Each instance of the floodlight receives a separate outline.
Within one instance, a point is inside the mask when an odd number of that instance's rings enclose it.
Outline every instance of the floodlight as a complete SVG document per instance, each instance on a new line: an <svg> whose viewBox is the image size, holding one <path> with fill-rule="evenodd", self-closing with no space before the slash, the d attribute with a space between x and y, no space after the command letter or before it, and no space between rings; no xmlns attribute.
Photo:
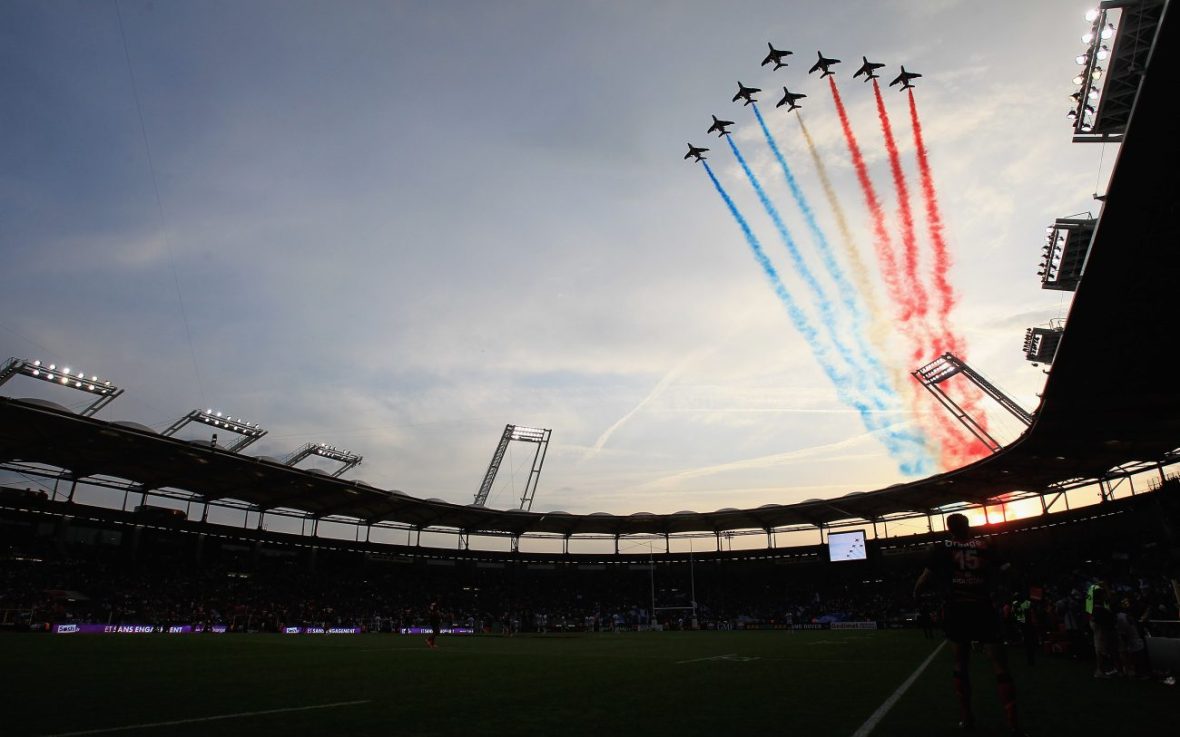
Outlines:
<svg viewBox="0 0 1180 737"><path fill-rule="evenodd" d="M540 442L544 439L546 431L543 429L520 426L514 426L510 438L512 440L520 440L534 442Z"/></svg>
<svg viewBox="0 0 1180 737"><path fill-rule="evenodd" d="M73 371L66 366L59 371L55 364L49 364L47 368L39 359L31 361L13 357L0 370L0 384L19 374L58 385L64 386L97 395L98 399L79 414L86 416L90 416L121 394L123 390L115 386L108 380L100 380L98 376L92 374L88 379L83 371Z"/></svg>
<svg viewBox="0 0 1180 737"><path fill-rule="evenodd" d="M261 428L260 424L223 416L223 412L216 412L210 409L204 411L194 410L187 414L161 433L164 436L172 436L187 424L195 422L235 433L242 436L237 442L227 448L231 452L239 451L267 434L267 430Z"/></svg>
<svg viewBox="0 0 1180 737"><path fill-rule="evenodd" d="M1078 85L1082 84L1084 80L1083 76L1079 74L1073 78L1073 84Z"/></svg>
<svg viewBox="0 0 1180 737"><path fill-rule="evenodd" d="M1075 59L1076 64L1080 65L1084 65L1088 63L1088 56L1085 54L1080 54Z"/></svg>
<svg viewBox="0 0 1180 737"><path fill-rule="evenodd" d="M1092 32L1088 32L1081 37L1081 41L1086 44L1090 44L1094 39L1094 35Z"/></svg>
<svg viewBox="0 0 1180 737"><path fill-rule="evenodd" d="M1098 60L1105 60L1109 55L1109 50L1106 45L1101 46L1096 55Z"/></svg>
<svg viewBox="0 0 1180 737"><path fill-rule="evenodd" d="M1109 39L1115 34L1115 28L1112 23L1108 23L1106 27L1102 30L1100 35L1103 40Z"/></svg>
<svg viewBox="0 0 1180 737"><path fill-rule="evenodd" d="M1089 22L1096 20L1099 15L1099 10L1095 9L1089 9L1085 14L1085 20Z"/></svg>
<svg viewBox="0 0 1180 737"><path fill-rule="evenodd" d="M1100 79L1103 73L1103 68L1095 66L1091 73L1092 80L1096 80Z"/></svg>
<svg viewBox="0 0 1180 737"><path fill-rule="evenodd" d="M338 449L325 443L307 443L289 456L283 463L289 466L293 466L309 456L314 455L339 462L344 464L331 474L332 477L338 477L347 471L358 465L363 461L363 457L349 451Z"/></svg>

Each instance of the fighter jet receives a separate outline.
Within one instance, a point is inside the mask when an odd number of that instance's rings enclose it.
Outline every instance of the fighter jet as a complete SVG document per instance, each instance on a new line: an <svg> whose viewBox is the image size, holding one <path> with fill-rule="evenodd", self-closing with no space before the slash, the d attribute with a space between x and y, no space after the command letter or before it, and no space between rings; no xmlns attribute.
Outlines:
<svg viewBox="0 0 1180 737"><path fill-rule="evenodd" d="M740 99L745 99L744 105L749 105L756 101L752 96L753 94L762 91L758 88L746 87L738 80L739 90L731 100L735 102Z"/></svg>
<svg viewBox="0 0 1180 737"><path fill-rule="evenodd" d="M862 56L863 64L858 71L853 74L854 78L865 75L865 82L879 77L879 75L875 74L875 70L881 68L886 65L879 63L868 62L867 57Z"/></svg>
<svg viewBox="0 0 1180 737"><path fill-rule="evenodd" d="M784 105L789 105L788 112L801 107L800 105L796 104L796 101L807 96L805 94L797 93L790 93L786 87L783 87L784 93L783 99L776 104L776 107L780 107Z"/></svg>
<svg viewBox="0 0 1180 737"><path fill-rule="evenodd" d="M725 127L732 125L734 121L728 121L720 120L713 114L713 124L705 131L708 133L716 131L719 137L722 137L731 134Z"/></svg>
<svg viewBox="0 0 1180 737"><path fill-rule="evenodd" d="M809 74L822 69L821 78L827 76L835 74L828 68L832 65L840 63L840 59L832 59L823 57L822 52L817 52L818 56L818 61L809 69Z"/></svg>
<svg viewBox="0 0 1180 737"><path fill-rule="evenodd" d="M688 143L689 152L683 157L687 160L691 157L695 157L695 161L699 162L707 158L701 154L709 150L709 149L702 147L695 147L690 143Z"/></svg>
<svg viewBox="0 0 1180 737"><path fill-rule="evenodd" d="M922 76L921 74L908 72L905 70L904 66L901 66L901 73L888 85L891 86L901 83L902 85L899 91L907 89L911 89L915 86L911 84L911 80Z"/></svg>
<svg viewBox="0 0 1180 737"><path fill-rule="evenodd" d="M778 50L774 48L772 44L768 43L769 50L768 54L760 65L764 66L772 62L776 65L772 68L775 70L787 66L787 63L781 60L786 56L794 52L787 50Z"/></svg>

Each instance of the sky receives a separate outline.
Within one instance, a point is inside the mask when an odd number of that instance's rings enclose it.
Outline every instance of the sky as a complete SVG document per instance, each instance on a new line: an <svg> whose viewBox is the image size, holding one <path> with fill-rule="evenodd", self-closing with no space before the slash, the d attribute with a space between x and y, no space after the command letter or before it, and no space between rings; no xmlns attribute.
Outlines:
<svg viewBox="0 0 1180 737"><path fill-rule="evenodd" d="M1035 410L1046 376L1021 353L1024 329L1067 317L1069 294L1041 290L1036 274L1045 228L1056 217L1093 212L1117 152L1113 145L1071 144L1067 113L1085 3L946 0L751 2L89 2L8 0L0 15L0 356L43 360L101 375L126 391L97 416L165 428L193 409L212 408L263 426L269 434L243 452L282 458L308 442L327 443L365 458L347 477L424 498L471 503L506 423L553 429L533 510L671 513L792 502L877 489L946 469L941 455L891 447L891 436L924 437L939 421L913 400L912 361L874 255L874 229L826 80L806 73L819 51L842 60L834 77L895 242L904 224L871 87L852 77L862 55L884 64L882 84L904 66L922 74L914 90L957 301L949 317L969 364L1027 409ZM760 88L759 109L832 248L841 229L795 115L775 106L784 86L806 95L801 112L869 280L867 290L823 283L837 311L829 338L851 348L850 381L864 380L867 354L898 392L869 415L831 375L783 298L806 304L808 269L821 271L815 239L750 108L731 101L739 81ZM906 93L881 84L924 260L931 246ZM498 509L518 506L535 447L511 443L488 504ZM725 139L706 133L712 114L734 122L732 138L805 258L795 263ZM701 163L684 160L687 141L698 147L778 274L780 293ZM77 410L87 398L20 376L0 389L7 396L47 398ZM867 312L880 343L866 353L842 304L871 304L886 305ZM996 407L977 407L998 439L1010 443L1022 428ZM760 65L769 42L794 52L783 70ZM825 324L815 305L806 324Z"/></svg>

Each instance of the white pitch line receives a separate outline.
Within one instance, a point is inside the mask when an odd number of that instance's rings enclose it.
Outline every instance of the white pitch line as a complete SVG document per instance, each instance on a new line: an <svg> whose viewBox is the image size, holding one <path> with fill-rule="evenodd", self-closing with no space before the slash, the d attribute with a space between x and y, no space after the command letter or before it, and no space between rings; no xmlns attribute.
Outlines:
<svg viewBox="0 0 1180 737"><path fill-rule="evenodd" d="M852 737L867 737L882 719L927 667L934 658L947 643L944 639L927 658L918 667L878 708L852 735Z"/></svg>
<svg viewBox="0 0 1180 737"><path fill-rule="evenodd" d="M718 655L680 661L676 661L675 664L682 664L706 661L736 656L736 653L729 653L731 654Z"/></svg>
<svg viewBox="0 0 1180 737"><path fill-rule="evenodd" d="M248 717L334 708L370 703L370 699L353 701L339 702L318 705L245 712L196 718L131 725L53 734L45 737L70 737L118 732L124 731L172 726L187 724Z"/></svg>

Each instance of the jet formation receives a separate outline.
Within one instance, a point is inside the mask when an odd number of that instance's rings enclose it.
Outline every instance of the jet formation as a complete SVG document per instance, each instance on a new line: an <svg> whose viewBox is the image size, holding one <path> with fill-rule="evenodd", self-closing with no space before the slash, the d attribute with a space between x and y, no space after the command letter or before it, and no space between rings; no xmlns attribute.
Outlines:
<svg viewBox="0 0 1180 737"><path fill-rule="evenodd" d="M818 70L822 70L821 78L835 74L830 70L830 66L840 63L840 59L825 58L821 52L817 52L818 60L809 70L809 74L813 73Z"/></svg>
<svg viewBox="0 0 1180 737"><path fill-rule="evenodd" d="M776 104L776 107L780 107L784 105L789 105L788 112L802 107L796 103L800 98L806 98L805 94L789 92L788 88L783 86L784 95L783 99Z"/></svg>
<svg viewBox="0 0 1180 737"><path fill-rule="evenodd" d="M840 63L839 59L823 57L822 52L817 52L817 60L808 71L809 75L821 70L820 78L835 75L831 67ZM865 81L880 79L876 71L886 66L881 63L870 62L866 56L862 56L862 64L852 76L855 79L863 76ZM760 65L765 66L773 62L775 70L788 65L783 59L788 55L792 55L793 51L776 49L772 43L768 43L769 52ZM782 98L775 107L787 106L787 112L800 108L799 100L808 96L801 93L792 93L784 85ZM738 80L738 92L733 96L732 101L743 100L743 104L747 106L755 102L754 94L761 92L759 88L745 86L742 82ZM901 65L901 73L889 83L889 87L901 84L900 90L913 89L912 81L923 75L906 71L905 67ZM729 126L734 125L733 121L721 120L713 115L713 121L706 133L716 132L719 138L730 135ZM707 158L702 154L710 149L697 147L689 143L687 152L683 158L701 162Z"/></svg>
<svg viewBox="0 0 1180 737"><path fill-rule="evenodd" d="M771 43L768 43L769 52L760 65L764 66L773 62L774 64L773 71L788 65L782 59L786 56L794 52L787 50L776 50Z"/></svg>
<svg viewBox="0 0 1180 737"><path fill-rule="evenodd" d="M739 80L738 82L739 89L732 99L735 102L740 99L744 99L744 105L749 105L757 100L753 99L753 94L761 92L761 89L752 87L745 87Z"/></svg>
<svg viewBox="0 0 1180 737"><path fill-rule="evenodd" d="M867 82L872 79L877 79L879 76L874 71L885 66L885 64L868 62L867 57L862 56L863 65L853 75L854 78L865 75L864 81Z"/></svg>
<svg viewBox="0 0 1180 737"><path fill-rule="evenodd" d="M901 83L902 85L899 91L914 88L914 85L910 83L913 79L923 76L918 73L907 72L903 65L901 68L901 73L892 81L891 81L889 86L892 86Z"/></svg>
<svg viewBox="0 0 1180 737"><path fill-rule="evenodd" d="M713 124L707 129L706 133L717 132L719 137L730 135L730 131L726 130L728 126L733 125L733 121L728 121L720 120L713 114Z"/></svg>

